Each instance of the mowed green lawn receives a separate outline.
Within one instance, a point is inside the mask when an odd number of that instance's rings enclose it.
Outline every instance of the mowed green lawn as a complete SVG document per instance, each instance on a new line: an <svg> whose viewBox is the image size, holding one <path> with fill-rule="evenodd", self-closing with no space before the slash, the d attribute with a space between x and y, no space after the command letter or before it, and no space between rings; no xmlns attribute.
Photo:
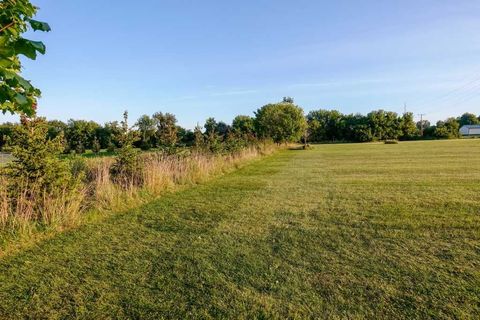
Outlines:
<svg viewBox="0 0 480 320"><path fill-rule="evenodd" d="M59 235L32 248L0 260L0 317L7 319L23 318L146 319L175 318L377 318L419 318L480 318L480 139L448 141L409 142L396 145L372 144L317 145L313 150L283 151L204 184L171 194L138 209L118 214Z"/></svg>

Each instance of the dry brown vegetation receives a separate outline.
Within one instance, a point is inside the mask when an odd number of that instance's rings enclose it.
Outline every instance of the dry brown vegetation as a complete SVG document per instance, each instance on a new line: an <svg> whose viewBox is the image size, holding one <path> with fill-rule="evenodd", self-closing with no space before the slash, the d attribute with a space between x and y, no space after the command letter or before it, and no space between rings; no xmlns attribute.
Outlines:
<svg viewBox="0 0 480 320"><path fill-rule="evenodd" d="M85 160L81 167L82 182L74 192L60 192L54 196L44 192L30 192L38 187L34 185L22 186L23 193L12 198L4 187L0 188L0 227L4 230L12 230L29 231L31 227L46 226L71 226L77 223L81 213L91 209L102 210L116 210L138 204L183 185L190 185L202 182L210 177L227 171L240 165L244 162L273 152L277 147L270 143L262 143L227 155L215 154L193 151L187 154L169 155L161 152L144 154L139 157L141 164L141 169L136 176L126 180L121 184L112 179L110 170L115 158L97 158ZM0 185L7 186L7 178L0 176Z"/></svg>

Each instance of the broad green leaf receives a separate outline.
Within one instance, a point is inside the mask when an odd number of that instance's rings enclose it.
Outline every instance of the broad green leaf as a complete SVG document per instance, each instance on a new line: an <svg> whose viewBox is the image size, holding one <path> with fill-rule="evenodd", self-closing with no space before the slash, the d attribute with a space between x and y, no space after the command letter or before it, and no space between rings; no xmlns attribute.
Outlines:
<svg viewBox="0 0 480 320"><path fill-rule="evenodd" d="M25 40L27 41L39 52L42 54L45 54L46 50L46 48L42 41L37 41Z"/></svg>
<svg viewBox="0 0 480 320"><path fill-rule="evenodd" d="M0 74L3 74L4 78L8 80L10 79L14 79L16 75L16 73L11 71L4 68L0 68Z"/></svg>
<svg viewBox="0 0 480 320"><path fill-rule="evenodd" d="M37 56L37 52L44 54L46 50L45 45L41 42L37 41L33 41L21 38L15 43L14 49L15 47L15 52L18 54L22 54L29 58L33 60L35 60Z"/></svg>
<svg viewBox="0 0 480 320"><path fill-rule="evenodd" d="M50 31L50 26L44 22L32 19L38 9L32 4L30 0L10 0L4 1L0 0L0 27L9 26L0 33L0 111L4 112L6 111L29 115L33 115L36 112L34 107L36 100L40 95L40 91L32 86L29 81L20 76L21 66L19 55L25 56L31 59L36 59L38 53L44 54L46 50L45 46L42 42L25 39L20 36L31 27L35 31Z"/></svg>
<svg viewBox="0 0 480 320"><path fill-rule="evenodd" d="M51 29L48 23L43 22L31 19L28 20L33 30L38 31L38 30L47 32L51 31Z"/></svg>
<svg viewBox="0 0 480 320"><path fill-rule="evenodd" d="M8 59L1 59L0 57L0 68L12 68L14 64L14 62Z"/></svg>
<svg viewBox="0 0 480 320"><path fill-rule="evenodd" d="M16 54L21 54L33 60L35 60L37 56L37 51L28 40L21 38L14 45L14 49Z"/></svg>
<svg viewBox="0 0 480 320"><path fill-rule="evenodd" d="M24 105L28 103L28 100L23 94L17 93L15 97L15 102L21 105Z"/></svg>
<svg viewBox="0 0 480 320"><path fill-rule="evenodd" d="M2 47L6 45L9 39L7 38L9 37L4 36L0 36L0 46L2 46Z"/></svg>

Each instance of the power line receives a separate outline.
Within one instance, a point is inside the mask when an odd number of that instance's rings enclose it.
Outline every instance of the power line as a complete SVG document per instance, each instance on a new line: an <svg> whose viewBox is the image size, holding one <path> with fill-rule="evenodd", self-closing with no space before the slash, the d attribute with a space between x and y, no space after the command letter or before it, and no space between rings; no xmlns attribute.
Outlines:
<svg viewBox="0 0 480 320"><path fill-rule="evenodd" d="M461 81L462 84L458 87L445 93L433 98L428 99L421 99L414 103L417 109L421 109L432 105L433 103L438 104L442 104L448 101L455 100L460 98L464 96L464 94L469 92L472 90L480 89L480 70L475 70L472 77L472 75L463 78L465 79Z"/></svg>
<svg viewBox="0 0 480 320"><path fill-rule="evenodd" d="M462 103L470 100L478 95L480 91L480 83L476 86L471 88L467 91L445 99L439 102L436 106L432 106L432 107L425 110L427 112L432 112L437 113L441 111L458 107Z"/></svg>
<svg viewBox="0 0 480 320"><path fill-rule="evenodd" d="M417 105L419 108L426 107L434 103L438 104L442 104L449 101L457 99L461 97L466 93L468 93L472 91L472 90L476 90L480 88L480 76L479 78L469 82L459 87L433 99L428 100L422 104Z"/></svg>
<svg viewBox="0 0 480 320"><path fill-rule="evenodd" d="M473 92L469 95L465 97L456 103L455 105L451 106L451 107L455 108L460 106L460 104L471 100L479 95L480 95L480 91L476 91L474 92Z"/></svg>

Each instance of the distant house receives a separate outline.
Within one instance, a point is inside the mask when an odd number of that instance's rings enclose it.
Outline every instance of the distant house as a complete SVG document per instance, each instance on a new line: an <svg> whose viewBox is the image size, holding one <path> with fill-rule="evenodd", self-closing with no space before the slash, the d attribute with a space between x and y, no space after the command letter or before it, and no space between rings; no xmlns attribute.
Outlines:
<svg viewBox="0 0 480 320"><path fill-rule="evenodd" d="M480 125L465 125L460 128L460 134L463 136L480 136Z"/></svg>

